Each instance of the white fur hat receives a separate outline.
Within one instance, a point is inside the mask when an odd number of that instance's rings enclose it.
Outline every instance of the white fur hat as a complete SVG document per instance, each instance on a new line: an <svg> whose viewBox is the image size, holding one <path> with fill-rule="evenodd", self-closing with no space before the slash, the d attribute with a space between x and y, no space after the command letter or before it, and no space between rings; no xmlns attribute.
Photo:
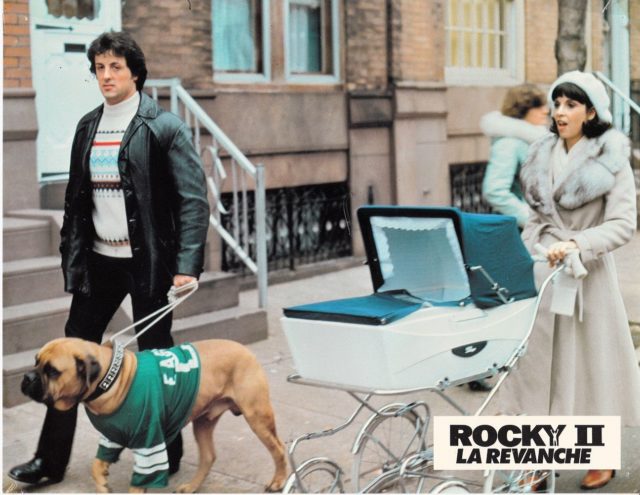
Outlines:
<svg viewBox="0 0 640 495"><path fill-rule="evenodd" d="M608 94L603 83L592 74L575 70L563 74L553 83L549 91L549 95L548 99L551 105L553 105L552 93L557 86L563 83L570 83L574 84L584 91L593 105L600 120L608 123L612 123L612 116L609 109L610 101Z"/></svg>

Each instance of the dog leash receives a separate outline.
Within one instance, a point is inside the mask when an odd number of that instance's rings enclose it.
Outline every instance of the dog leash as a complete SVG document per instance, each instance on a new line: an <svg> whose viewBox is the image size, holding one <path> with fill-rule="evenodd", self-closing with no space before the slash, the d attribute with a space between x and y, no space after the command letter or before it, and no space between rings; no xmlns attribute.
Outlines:
<svg viewBox="0 0 640 495"><path fill-rule="evenodd" d="M168 292L168 304L151 313L145 317L112 335L109 339L110 342L125 347L131 343L135 339L142 335L150 328L193 294L198 288L198 281L193 281L179 287L172 286ZM123 344L117 343L115 339L119 336L138 325L147 321L155 317L155 319ZM183 295L180 295L184 292L187 292Z"/></svg>

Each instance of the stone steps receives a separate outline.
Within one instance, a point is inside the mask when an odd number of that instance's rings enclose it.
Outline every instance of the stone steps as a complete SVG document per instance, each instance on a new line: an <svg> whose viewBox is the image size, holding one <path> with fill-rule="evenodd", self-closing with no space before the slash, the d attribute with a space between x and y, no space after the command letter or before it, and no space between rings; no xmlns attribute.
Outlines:
<svg viewBox="0 0 640 495"><path fill-rule="evenodd" d="M18 353L26 350L38 348L50 340L60 337L64 335L64 326L66 322L71 301L71 295L58 298L10 306L3 309L3 355Z"/></svg>
<svg viewBox="0 0 640 495"><path fill-rule="evenodd" d="M64 283L59 256L44 256L39 257L3 262L3 307L50 299L65 296Z"/></svg>
<svg viewBox="0 0 640 495"><path fill-rule="evenodd" d="M58 250L60 242L60 229L62 225L64 213L62 210L38 209L23 209L21 210L13 210L5 213L5 222L7 218L17 219L38 220L49 222L50 228L50 250L48 254L58 254Z"/></svg>
<svg viewBox="0 0 640 495"><path fill-rule="evenodd" d="M3 262L46 256L51 253L51 230L50 221L43 219L41 220L9 217L3 217Z"/></svg>
<svg viewBox="0 0 640 495"><path fill-rule="evenodd" d="M239 277L234 274L222 272L204 272L199 279L199 286L197 291L189 297L187 301L177 307L174 312L174 318L178 319L185 317L237 306L239 302Z"/></svg>
<svg viewBox="0 0 640 495"><path fill-rule="evenodd" d="M222 338L234 340L246 344L267 338L267 315L263 309L234 307L174 320L172 332L176 344L214 338ZM30 400L20 392L20 386L24 373L33 367L35 358L38 348L3 355L3 406L9 408L26 402ZM129 348L136 350L135 342ZM123 336L123 341L128 338Z"/></svg>
<svg viewBox="0 0 640 495"><path fill-rule="evenodd" d="M10 305L5 307L3 313L3 346L5 354L19 352L26 349L38 348L51 339L64 336L64 326L66 322L71 301L71 296L67 294L59 297ZM238 305L238 279L237 275L218 272L204 272L200 278L199 289L174 311L174 320L234 307ZM116 331L132 324L132 309L128 296L110 324L107 331ZM10 296L10 301L16 297Z"/></svg>
<svg viewBox="0 0 640 495"><path fill-rule="evenodd" d="M174 311L174 320L172 331L176 343L213 338L226 338L244 343L248 343L267 338L267 325L266 314L263 310L239 307L239 281L237 275L218 272L204 272L200 278L199 289ZM19 392L23 373L33 366L35 356L40 347L50 340L64 336L64 329L72 297L68 294L64 296L7 305L3 311L3 405L8 408L23 403L28 399ZM59 274L59 257L53 256L5 263L5 273L9 279L25 274L32 274L34 268L41 275L46 267ZM131 298L127 297L109 325L105 339L110 335L132 324ZM28 289L29 283L36 284L34 277L30 279L22 279L19 283L5 284L5 301L15 302L17 296L6 291ZM134 334L132 329L120 338L125 341ZM40 276L40 283L53 283L46 277ZM38 294L43 293L37 286L31 289ZM135 339L131 348L136 349ZM33 293L29 293L28 298L34 297Z"/></svg>
<svg viewBox="0 0 640 495"><path fill-rule="evenodd" d="M64 327L68 316L72 295L67 295L62 297L6 307L3 310L3 354L11 354L30 349L38 349L50 340L64 336ZM114 316L107 329L107 333L123 328L131 324L131 319L125 308L121 307Z"/></svg>

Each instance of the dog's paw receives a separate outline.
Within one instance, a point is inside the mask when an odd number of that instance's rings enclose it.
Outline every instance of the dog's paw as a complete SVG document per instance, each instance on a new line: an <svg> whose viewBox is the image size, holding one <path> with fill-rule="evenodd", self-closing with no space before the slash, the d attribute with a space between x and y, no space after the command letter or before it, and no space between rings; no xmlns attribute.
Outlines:
<svg viewBox="0 0 640 495"><path fill-rule="evenodd" d="M279 482L273 481L268 485L264 488L265 493L272 493L281 492L284 486L284 482Z"/></svg>
<svg viewBox="0 0 640 495"><path fill-rule="evenodd" d="M96 493L112 493L112 491L108 485L106 484L102 485L95 485Z"/></svg>
<svg viewBox="0 0 640 495"><path fill-rule="evenodd" d="M195 487L190 483L184 483L186 484L179 485L177 488L175 493L194 493L197 491L197 487Z"/></svg>

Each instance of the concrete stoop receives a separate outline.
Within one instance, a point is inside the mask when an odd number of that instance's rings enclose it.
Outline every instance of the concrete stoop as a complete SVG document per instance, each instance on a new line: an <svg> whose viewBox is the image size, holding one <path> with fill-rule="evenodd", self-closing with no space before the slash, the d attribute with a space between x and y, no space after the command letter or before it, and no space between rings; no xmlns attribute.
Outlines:
<svg viewBox="0 0 640 495"><path fill-rule="evenodd" d="M41 346L55 338L62 337L72 297L64 293L59 257L56 253L59 240L59 225L62 212L51 210L26 210L10 213L12 217L3 217L4 254L3 259L3 407L12 407L28 401L20 392L20 384L24 372L33 366L36 353ZM256 308L239 307L239 279L237 275L219 272L204 272L200 278L199 289L174 311L173 335L176 343L213 338L225 338L248 344L267 338L268 331L266 312ZM132 308L128 297L107 328L107 336L130 325L132 321ZM130 347L136 349L135 341ZM133 329L127 333L133 336Z"/></svg>
<svg viewBox="0 0 640 495"><path fill-rule="evenodd" d="M34 258L22 259L3 263L3 307L65 296L60 256L44 256Z"/></svg>
<svg viewBox="0 0 640 495"><path fill-rule="evenodd" d="M45 256L51 251L50 240L50 225L47 220L25 219L5 217L3 223L3 262Z"/></svg>

